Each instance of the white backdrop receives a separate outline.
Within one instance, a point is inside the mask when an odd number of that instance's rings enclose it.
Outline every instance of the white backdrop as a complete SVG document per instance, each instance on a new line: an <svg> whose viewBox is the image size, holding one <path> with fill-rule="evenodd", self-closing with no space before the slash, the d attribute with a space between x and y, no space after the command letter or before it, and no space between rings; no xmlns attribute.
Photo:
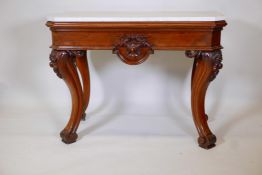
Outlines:
<svg viewBox="0 0 262 175"><path fill-rule="evenodd" d="M157 11L166 10L191 11L212 10L222 12L227 18L228 25L223 32L222 37L224 60L224 67L218 77L209 88L207 99L207 109L214 117L223 105L228 106L240 105L236 112L245 112L257 110L257 106L262 99L261 60L260 55L262 36L262 14L261 10L262 4L260 0L246 1L212 1L208 0L194 1L172 1L168 0L158 1L116 1L85 1L81 0L71 1L67 0L61 1L43 1L29 0L25 1L1 0L0 13L1 18L0 39L1 58L0 71L0 111L7 111L11 107L15 109L23 108L27 110L41 108L51 109L66 108L64 115L68 116L71 104L68 90L63 81L59 80L48 66L51 40L50 32L45 25L45 17L55 13L71 11ZM129 66L124 64L117 59L116 55L112 55L111 51L91 51L88 56L91 69L91 95L89 112L103 111L110 113L122 113L152 115L177 113L181 112L190 117L190 77L192 61L184 56L184 52L162 51L156 51L144 64L137 66Z"/></svg>
<svg viewBox="0 0 262 175"><path fill-rule="evenodd" d="M130 1L121 1L117 0L111 1L85 1L81 0L71 1L67 0L49 1L29 0L25 1L1 0L0 13L1 17L0 40L1 55L0 80L1 105L7 104L18 107L26 107L47 104L54 106L68 106L69 99L65 100L64 96L68 96L68 91L63 83L55 77L48 65L48 56L51 50L47 47L51 44L49 29L45 26L45 17L59 12L74 11L147 11L176 10L185 11L213 10L223 12L227 18L228 25L223 32L222 39L224 58L224 68L209 90L207 103L212 105L207 109L218 108L222 104L244 103L252 108L252 104L262 100L261 62L260 53L262 36L261 25L262 14L261 10L262 4L261 0L245 1L229 1L225 0L219 1L202 0L198 1L172 1L168 0L158 1L140 1L136 0ZM182 52L158 52L142 65L136 66L128 66L123 64L109 51L92 51L89 56L89 61L91 69L92 84L91 109L108 104L113 100L117 105L121 104L121 111L134 106L132 111L141 110L148 105L155 110L144 111L148 114L167 110L167 105L177 105L179 109L189 110L189 82L192 60L187 59Z"/></svg>
<svg viewBox="0 0 262 175"><path fill-rule="evenodd" d="M234 116L242 113L246 115L251 112L259 112L262 99L261 61L262 21L262 1L258 0L249 1L229 1L225 0L217 1L204 0L198 1L172 1L168 0L158 1L140 1L136 0L130 1L85 1L81 0L71 1L67 0L49 1L29 0L25 1L1 0L0 11L1 26L0 35L1 62L0 67L0 112L4 115L10 114L10 110L22 109L28 111L33 110L56 111L63 110L62 116L69 116L71 102L68 90L63 81L57 78L52 69L48 67L51 39L50 31L45 25L45 17L55 13L71 11L165 11L191 11L221 11L227 18L228 25L222 33L222 44L225 48L223 52L224 56L224 67L219 75L209 88L207 99L207 110L215 119L222 107L227 107ZM172 115L177 116L183 115L191 118L190 103L190 79L192 60L185 57L183 52L165 51L156 51L144 64L136 66L125 65L110 51L92 51L88 54L91 71L91 96L89 110L90 114L109 113L113 116L120 114L136 114L148 116ZM129 126L131 130L135 126Z"/></svg>
<svg viewBox="0 0 262 175"><path fill-rule="evenodd" d="M262 108L262 70L261 47L262 39L262 0L256 0L182 0L134 0L130 1L118 0L22 0L0 0L0 61L0 129L1 145L0 174L39 174L48 171L64 174L69 173L79 174L81 167L84 172L97 172L117 175L113 164L115 160L122 169L119 174L167 174L173 174L179 170L184 174L191 169L196 174L203 174L202 163L209 162L217 165L204 168L206 172L212 173L217 172L221 174L261 174L261 164ZM71 101L68 89L62 80L56 77L52 69L48 66L51 40L50 30L45 26L45 17L60 12L85 11L218 11L225 14L228 24L222 32L222 40L224 60L224 67L216 79L209 88L207 96L207 108L210 118L210 126L218 138L218 147L212 152L203 152L195 145L196 131L191 118L190 101L190 79L192 60L185 57L183 52L167 51L157 51L142 65L130 66L123 63L109 51L92 51L88 53L89 64L91 71L91 96L87 122L82 123L79 129L79 133L81 140L68 149L63 144L59 145L58 132L64 127L70 112ZM122 141L92 140L92 135L103 135L111 134L116 135L155 136L159 135L170 136L184 136L188 141L179 140L174 142L169 140L161 142L147 140L142 150L138 147L144 144L144 140ZM73 161L83 162L75 171L66 169ZM92 153L102 151L103 160L95 159ZM133 157L133 168L127 161ZM62 173L56 167L64 168L66 172ZM141 168L138 160L145 161ZM27 168L26 162L35 168ZM87 168L90 164L97 168ZM68 154L72 155L74 159L69 159ZM133 154L125 155L130 150ZM12 168L15 161L17 168ZM100 164L107 168L99 168ZM217 167L217 171L213 171L213 167ZM102 143L110 146L105 148ZM154 150L162 151L163 155ZM235 137L242 138L236 141ZM108 148L110 153L105 154ZM171 164L175 161L180 164ZM134 172L137 167L141 169ZM55 162L60 162L59 167ZM95 143L96 147L91 146Z"/></svg>

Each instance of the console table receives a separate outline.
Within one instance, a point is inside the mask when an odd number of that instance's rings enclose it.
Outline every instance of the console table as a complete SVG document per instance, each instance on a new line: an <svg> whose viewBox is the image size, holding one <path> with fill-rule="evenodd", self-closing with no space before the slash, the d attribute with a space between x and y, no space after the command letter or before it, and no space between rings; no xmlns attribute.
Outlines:
<svg viewBox="0 0 262 175"><path fill-rule="evenodd" d="M221 51L222 47L220 44L221 32L226 23L223 15L215 12L160 12L152 13L148 12L140 13L115 13L85 13L63 14L48 18L46 25L49 27L52 33L52 51L50 55L50 65L59 78L63 79L67 85L70 91L72 99L72 109L70 118L66 126L60 134L63 142L68 144L76 141L77 137L77 129L81 120L85 118L85 112L89 103L90 91L90 81L88 64L86 50L110 50L120 58L125 64L135 65L143 63L154 51L161 50L184 50L187 57L194 59L192 74L191 85L192 96L191 99L193 119L199 135L198 142L200 147L207 149L215 147L216 137L211 131L208 126L207 120L208 118L205 112L205 96L209 83L215 79L219 71L222 67L222 55Z"/></svg>

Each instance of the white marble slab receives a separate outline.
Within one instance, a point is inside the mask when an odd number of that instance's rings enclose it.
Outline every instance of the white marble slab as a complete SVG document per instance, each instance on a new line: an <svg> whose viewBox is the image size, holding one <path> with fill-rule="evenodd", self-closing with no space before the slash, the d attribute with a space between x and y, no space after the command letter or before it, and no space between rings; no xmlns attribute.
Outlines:
<svg viewBox="0 0 262 175"><path fill-rule="evenodd" d="M61 14L53 15L47 18L48 21L59 22L128 22L141 21L139 22L145 21L143 22L149 21L153 22L153 21L157 22L158 21L218 21L225 20L225 18L221 13L215 12L79 12L75 13L65 13Z"/></svg>

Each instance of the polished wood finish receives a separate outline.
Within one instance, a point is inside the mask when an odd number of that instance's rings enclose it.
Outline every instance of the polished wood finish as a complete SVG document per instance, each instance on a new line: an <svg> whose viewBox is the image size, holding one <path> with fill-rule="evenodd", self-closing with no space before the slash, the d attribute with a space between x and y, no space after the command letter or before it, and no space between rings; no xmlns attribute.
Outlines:
<svg viewBox="0 0 262 175"><path fill-rule="evenodd" d="M50 57L50 65L54 70L58 76L58 77L63 79L67 85L70 91L72 100L72 109L70 119L68 123L64 129L60 134L63 142L68 143L72 143L76 141L77 137L76 131L79 125L81 119L84 115L84 111L87 106L89 99L89 91L90 87L89 77L89 73L87 73L86 55L86 51L70 51L56 50L52 50ZM84 76L83 80L84 88L81 88L81 83L78 75L77 68L78 64L82 76Z"/></svg>
<svg viewBox="0 0 262 175"><path fill-rule="evenodd" d="M222 27L226 25L225 21L218 21L216 22L97 22L47 22L47 26L49 26L52 32L52 37L53 43L51 47L54 49L83 50L112 50L119 41L119 39L125 35L141 35L147 38L148 42L153 45L153 50L208 50L221 49L220 40L220 32Z"/></svg>
<svg viewBox="0 0 262 175"><path fill-rule="evenodd" d="M82 120L85 120L86 115L85 112L87 108L89 103L90 93L90 80L89 69L88 64L87 55L86 51L72 51L76 53L76 64L81 76L82 81L83 99L83 109Z"/></svg>
<svg viewBox="0 0 262 175"><path fill-rule="evenodd" d="M192 77L192 89L191 87L192 93L191 99L192 107L192 111L195 124L200 137L198 140L199 146L208 149L214 147L216 141L216 137L210 130L207 123L207 115L205 112L205 99L206 91L210 82L215 79L219 71L222 67L222 54L220 50L216 50L214 51L187 51L186 54L189 57L195 59L194 62Z"/></svg>
<svg viewBox="0 0 262 175"><path fill-rule="evenodd" d="M76 141L77 137L77 131L81 118L84 119L85 115L85 111L89 103L90 91L90 79L87 59L86 56L86 50L111 50L124 62L131 65L140 64L146 60L156 50L185 50L187 56L194 59L191 84L192 98L192 110L194 122L199 135L198 142L200 147L207 149L215 147L216 137L209 128L207 122L207 115L205 112L205 99L206 91L210 82L214 80L222 66L222 57L220 41L221 35L221 31L226 24L226 21L194 22L94 22L52 22L48 21L47 25L52 32L52 43L51 48L53 49L50 56L50 65L59 77L65 81L70 91L72 98L72 112L68 123L65 128L61 133L62 140L66 143L71 143ZM79 76L81 76L82 84L81 84Z"/></svg>

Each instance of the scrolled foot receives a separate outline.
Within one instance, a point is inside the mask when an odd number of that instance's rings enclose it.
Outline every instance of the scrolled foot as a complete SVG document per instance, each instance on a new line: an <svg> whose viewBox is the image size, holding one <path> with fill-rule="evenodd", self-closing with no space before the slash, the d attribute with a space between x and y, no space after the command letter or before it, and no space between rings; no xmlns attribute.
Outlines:
<svg viewBox="0 0 262 175"><path fill-rule="evenodd" d="M199 146L205 149L209 149L215 147L216 140L216 136L212 134L202 137L199 137L198 140Z"/></svg>
<svg viewBox="0 0 262 175"><path fill-rule="evenodd" d="M83 121L87 120L86 119L86 113L83 113L81 119Z"/></svg>
<svg viewBox="0 0 262 175"><path fill-rule="evenodd" d="M78 135L75 133L71 133L66 130L63 130L60 134L61 137L63 142L67 144L70 144L76 142Z"/></svg>

